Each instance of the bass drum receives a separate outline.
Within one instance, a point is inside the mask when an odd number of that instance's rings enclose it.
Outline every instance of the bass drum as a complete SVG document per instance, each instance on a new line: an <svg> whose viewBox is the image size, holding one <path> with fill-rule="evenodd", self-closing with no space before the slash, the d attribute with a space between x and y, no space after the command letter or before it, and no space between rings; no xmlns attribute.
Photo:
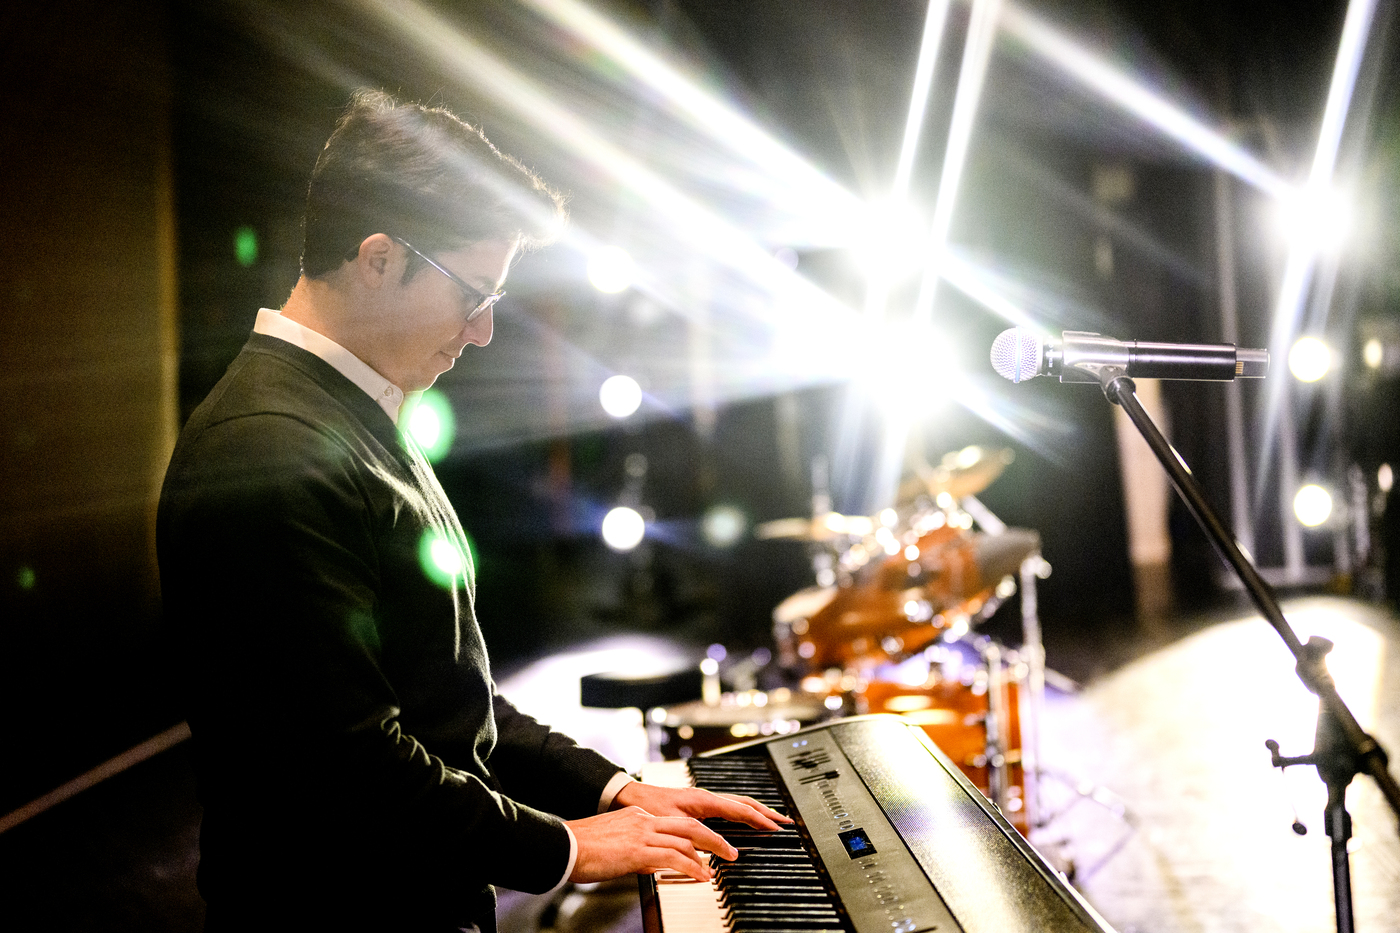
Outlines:
<svg viewBox="0 0 1400 933"><path fill-rule="evenodd" d="M989 800L996 804L1008 820L1025 836L1032 822L1022 761L1021 702L1030 695L1025 689L1026 667L1012 656L1004 661L998 650L992 650L982 665L967 665L953 672L942 666L931 666L929 678L922 684L912 685L894 680L871 679L858 693L855 707L862 713L893 713L921 727L928 736Z"/></svg>

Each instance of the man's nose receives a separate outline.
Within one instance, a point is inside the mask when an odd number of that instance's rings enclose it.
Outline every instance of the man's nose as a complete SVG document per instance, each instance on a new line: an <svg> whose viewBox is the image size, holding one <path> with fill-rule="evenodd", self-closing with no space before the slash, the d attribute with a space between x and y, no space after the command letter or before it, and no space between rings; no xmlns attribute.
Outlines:
<svg viewBox="0 0 1400 933"><path fill-rule="evenodd" d="M488 345L492 339L494 323L493 319L494 307L489 307L472 320L467 323L461 335L464 343L481 347Z"/></svg>

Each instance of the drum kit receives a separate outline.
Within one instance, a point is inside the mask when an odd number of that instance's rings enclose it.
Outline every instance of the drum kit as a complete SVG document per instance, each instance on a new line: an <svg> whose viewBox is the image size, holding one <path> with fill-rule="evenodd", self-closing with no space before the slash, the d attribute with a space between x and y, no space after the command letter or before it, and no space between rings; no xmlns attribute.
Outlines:
<svg viewBox="0 0 1400 933"><path fill-rule="evenodd" d="M1011 451L972 447L956 452L901 486L897 504L872 517L828 514L769 522L755 528L757 538L807 541L811 547L817 583L784 599L773 612L775 663L789 687L711 694L704 700L652 711L663 757L683 757L750 738L785 733L832 717L862 713L894 713L915 722L1022 833L1035 825L1034 750L1044 676L1034 585L1049 569L1040 557L1039 534L1005 526L975 498L1011 463ZM977 627L1020 590L1024 641L1015 651L978 632Z"/></svg>

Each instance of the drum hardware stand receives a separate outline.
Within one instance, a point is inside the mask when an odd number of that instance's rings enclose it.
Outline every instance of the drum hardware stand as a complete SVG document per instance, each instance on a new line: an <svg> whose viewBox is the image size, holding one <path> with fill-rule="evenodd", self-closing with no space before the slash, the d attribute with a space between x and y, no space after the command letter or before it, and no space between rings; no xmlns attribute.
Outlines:
<svg viewBox="0 0 1400 933"><path fill-rule="evenodd" d="M1071 880L1087 878L1109 861L1137 831L1137 820L1120 797L1106 786L1075 779L1043 767L1040 756L1041 714L1043 710L1047 674L1064 685L1065 692L1076 692L1080 686L1063 675L1047 668L1039 618L1037 581L1049 575L1050 565L1036 552L1021 564L1020 578L1023 642L1020 652L1027 667L1028 701L1022 705L1022 764L1028 827L1035 832L1043 831L1079 801L1089 799L1122 821L1127 828L1117 841L1086 870L1078 867L1074 858L1061 851L1069 840L1038 840L1036 844L1047 852ZM1046 811L1041 791L1044 778L1057 779L1076 794L1069 804L1052 813Z"/></svg>
<svg viewBox="0 0 1400 933"><path fill-rule="evenodd" d="M1400 819L1400 786L1387 769L1387 754L1377 741L1364 731L1338 694L1324 661L1332 643L1315 636L1303 644L1286 620L1273 592L1211 508L1189 468L1157 428L1136 397L1134 383L1121 366L1086 365L1080 368L1096 379L1108 400L1124 409L1167 472L1190 511L1222 558L1231 566L1265 619L1273 626L1298 661L1294 669L1306 688L1319 697L1319 714L1314 753L1291 759L1278 756L1276 743L1269 744L1273 765L1312 764L1329 789L1325 817L1332 846L1334 897L1338 933L1354 933L1349 862L1345 844L1350 835L1350 818L1345 808L1345 789L1356 774L1364 772L1373 778L1393 810Z"/></svg>
<svg viewBox="0 0 1400 933"><path fill-rule="evenodd" d="M1038 608L1037 581L1049 575L1050 566L1038 551L1024 560L1019 569L1019 589L1021 598L1022 644L1018 652L1027 667L1028 700L1021 705L1021 764L1025 795L1023 801L1026 811L1026 826L1031 830L1042 828L1040 786L1041 767L1040 760L1041 713L1043 708L1046 677L1045 654ZM985 532L992 535L1003 533L1008 526L972 494L962 497L961 505ZM993 788L1006 786L1007 781L1003 764ZM992 707L993 717L1004 723L1009 711ZM989 730L989 745L999 750ZM993 794L999 805L1005 803Z"/></svg>

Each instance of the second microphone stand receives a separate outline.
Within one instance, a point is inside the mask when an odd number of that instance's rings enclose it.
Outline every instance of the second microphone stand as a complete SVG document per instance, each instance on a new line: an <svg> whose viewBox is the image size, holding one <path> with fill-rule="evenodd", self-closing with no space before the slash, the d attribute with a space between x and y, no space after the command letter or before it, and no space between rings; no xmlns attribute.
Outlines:
<svg viewBox="0 0 1400 933"><path fill-rule="evenodd" d="M1274 767L1296 764L1313 765L1329 790L1325 816L1332 852L1332 868L1338 933L1354 933L1347 841L1351 834L1351 820L1345 808L1345 790L1357 773L1366 773L1374 779L1396 815L1400 819L1400 786L1387 769L1387 755L1378 742L1364 731L1338 694L1324 659L1333 644L1316 636L1302 644L1286 619L1273 592L1211 508L1188 467L1157 428L1137 398L1135 384L1121 366L1081 366L1098 381L1109 401L1122 407L1168 473L1177 491L1222 558L1232 567L1262 615L1271 623L1297 660L1295 670L1305 687L1319 697L1319 717L1313 754L1291 758L1279 757L1277 743L1268 742Z"/></svg>

